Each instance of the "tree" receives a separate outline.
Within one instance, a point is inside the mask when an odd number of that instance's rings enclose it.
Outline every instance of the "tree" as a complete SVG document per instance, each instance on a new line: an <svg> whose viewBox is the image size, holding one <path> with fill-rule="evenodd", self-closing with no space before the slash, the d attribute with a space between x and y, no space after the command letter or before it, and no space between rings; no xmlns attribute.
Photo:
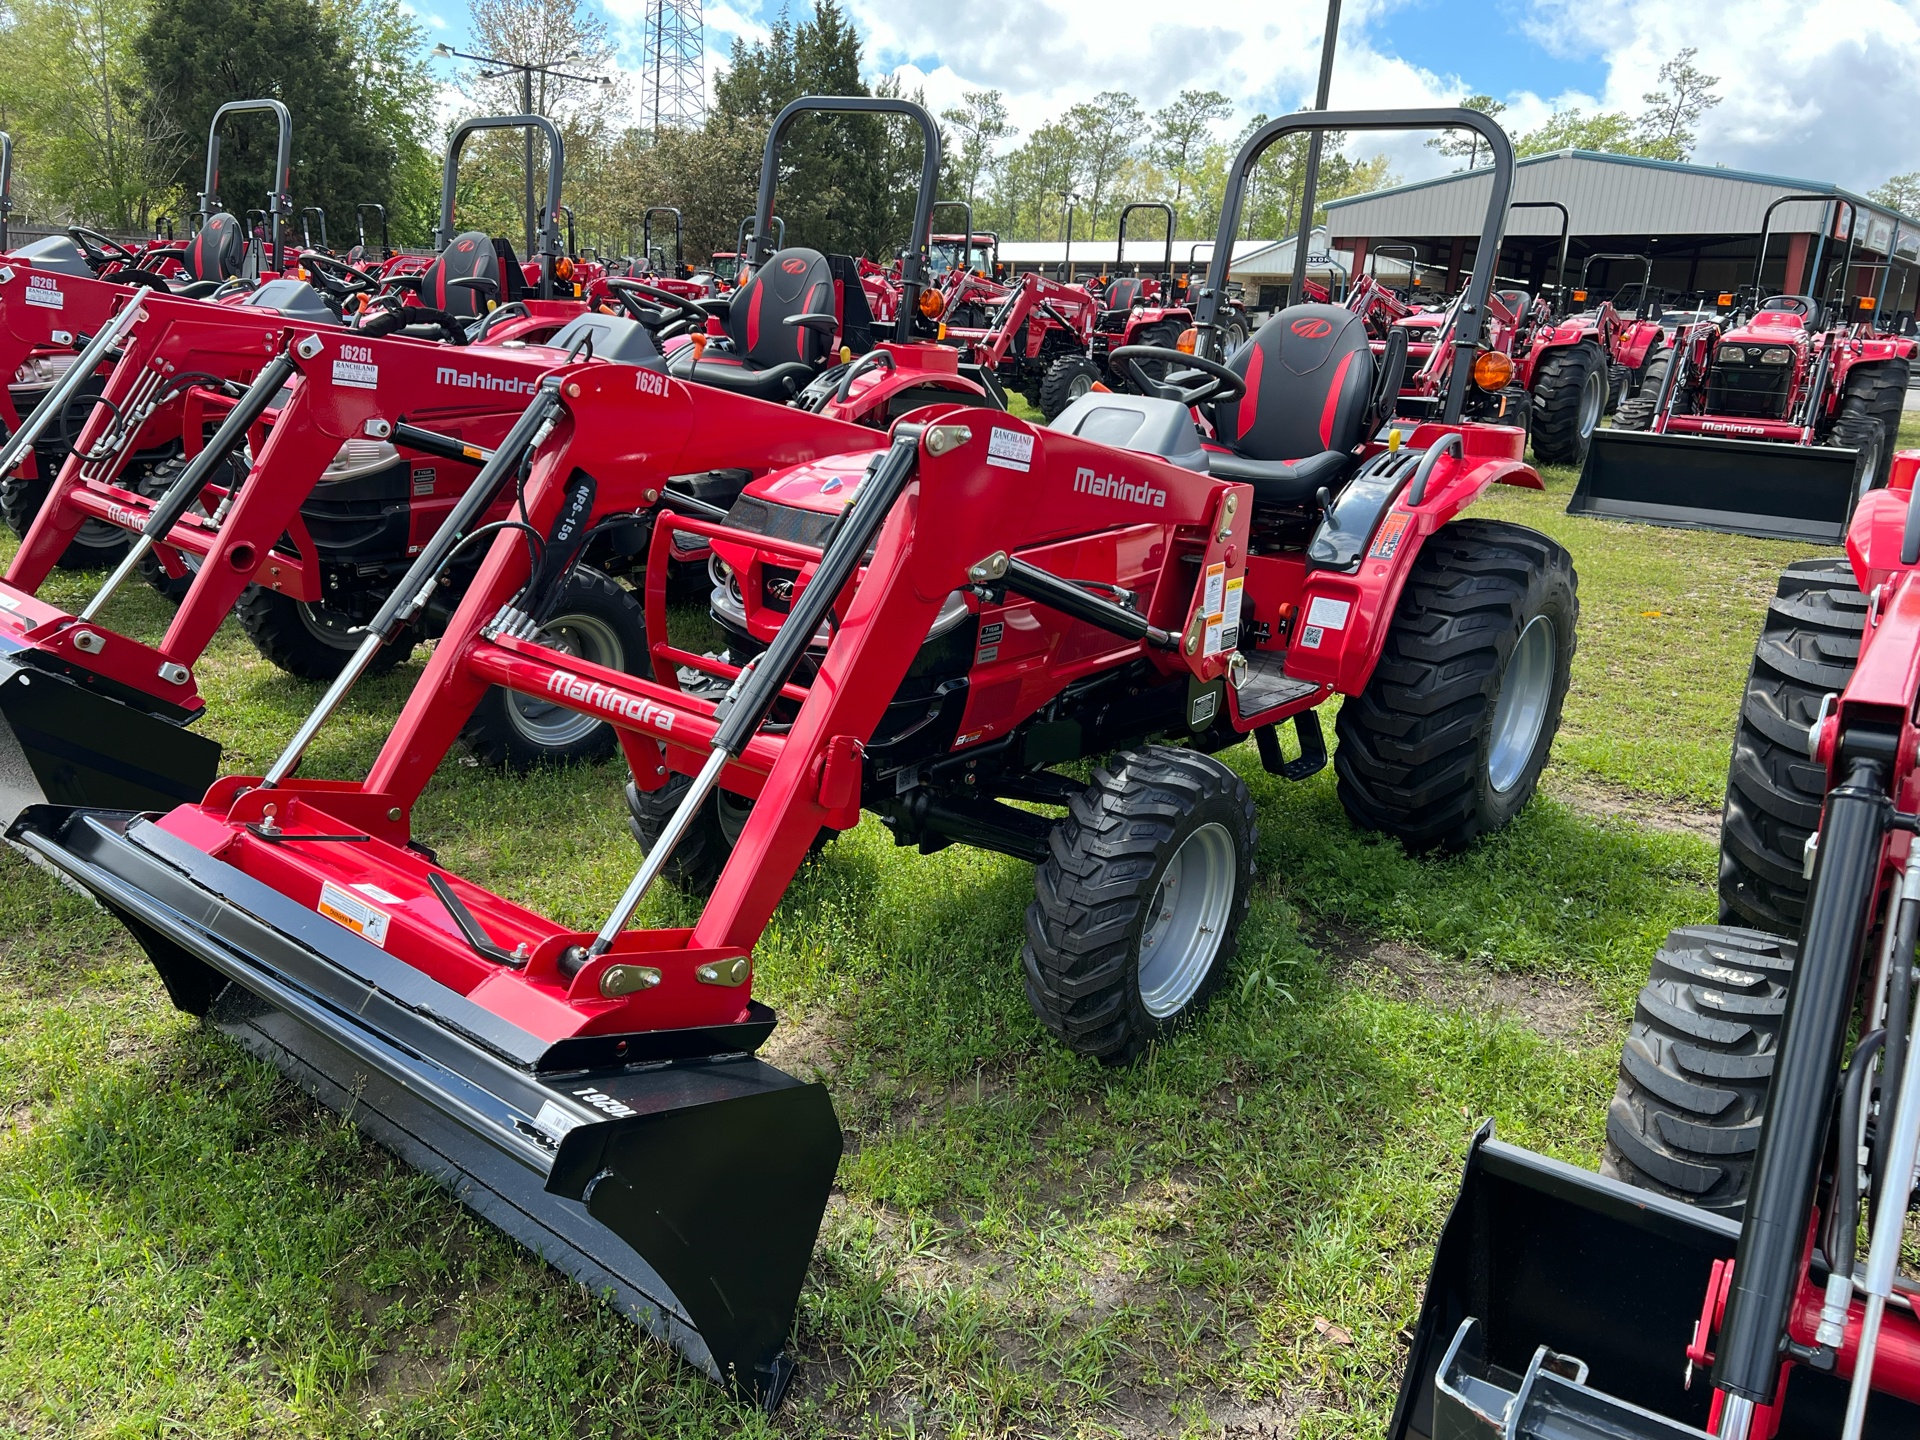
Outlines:
<svg viewBox="0 0 1920 1440"><path fill-rule="evenodd" d="M389 199L401 155L392 127L408 112L405 100L391 108L368 93L381 79L362 73L365 27L350 28L346 17L355 16L390 36L404 33L411 22L383 4L321 6L305 0L151 0L147 23L133 44L147 79L142 121L151 128L174 125L192 142L204 136L219 104L237 97L275 97L287 105L293 120L292 191L295 206L320 205L332 213L351 214L356 203ZM260 207L274 187L275 127L267 117L247 114L222 127L220 199L235 212ZM169 179L187 193L197 191L201 176L191 172L201 148L195 142L186 163L173 166ZM399 46L373 60L388 67L401 62Z"/></svg>
<svg viewBox="0 0 1920 1440"><path fill-rule="evenodd" d="M1194 177L1194 170L1206 151L1214 124L1231 113L1232 105L1227 96L1216 90L1186 89L1154 115L1149 158L1164 170L1175 186L1170 202L1177 210Z"/></svg>
<svg viewBox="0 0 1920 1440"><path fill-rule="evenodd" d="M1882 205L1907 215L1920 216L1920 170L1893 176L1869 192L1869 198Z"/></svg>
<svg viewBox="0 0 1920 1440"><path fill-rule="evenodd" d="M941 116L954 130L960 140L957 172L963 180L969 207L975 202L979 179L993 158L997 143L1019 133L1009 122L1003 92L998 89L963 91L962 105L946 109Z"/></svg>
<svg viewBox="0 0 1920 1440"><path fill-rule="evenodd" d="M1590 115L1577 109L1554 112L1542 126L1516 138L1515 154L1523 157L1570 149L1579 149L1609 153L1640 154L1644 152L1633 121L1624 112L1600 112Z"/></svg>
<svg viewBox="0 0 1920 1440"><path fill-rule="evenodd" d="M1097 94L1092 101L1074 105L1066 113L1065 124L1075 134L1078 164L1075 178L1088 203L1088 234L1097 234L1104 200L1109 197L1113 180L1131 155L1135 144L1147 128L1146 118L1134 96L1122 91L1107 91Z"/></svg>
<svg viewBox="0 0 1920 1440"><path fill-rule="evenodd" d="M1705 112L1721 103L1721 97L1711 93L1721 80L1703 73L1691 64L1698 48L1688 46L1659 68L1660 89L1642 95L1648 107L1635 126L1642 155L1684 162L1689 157L1696 137L1693 128Z"/></svg>
<svg viewBox="0 0 1920 1440"><path fill-rule="evenodd" d="M1478 147L1483 142L1479 132L1452 130L1427 140L1426 146L1450 158L1465 157L1467 163L1458 169L1473 169L1477 164ZM1459 102L1460 108L1474 110L1494 119L1506 111L1507 106L1484 94L1465 96ZM1493 160L1490 151L1489 164Z"/></svg>

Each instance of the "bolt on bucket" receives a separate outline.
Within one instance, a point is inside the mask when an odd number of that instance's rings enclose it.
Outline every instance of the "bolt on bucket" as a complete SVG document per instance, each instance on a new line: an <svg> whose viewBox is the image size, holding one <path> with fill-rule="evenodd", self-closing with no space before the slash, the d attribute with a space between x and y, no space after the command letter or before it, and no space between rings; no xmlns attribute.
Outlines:
<svg viewBox="0 0 1920 1440"><path fill-rule="evenodd" d="M1846 448L1672 433L1659 434L1603 428L1595 431L1567 513L1677 527L1706 529L1765 538L1836 544L1843 536L1857 493L1858 452Z"/></svg>

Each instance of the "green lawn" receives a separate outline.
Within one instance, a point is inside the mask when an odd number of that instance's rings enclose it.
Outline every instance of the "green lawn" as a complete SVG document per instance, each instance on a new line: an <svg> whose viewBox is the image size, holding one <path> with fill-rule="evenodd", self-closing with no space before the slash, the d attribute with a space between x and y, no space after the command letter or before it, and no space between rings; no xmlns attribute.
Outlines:
<svg viewBox="0 0 1920 1440"><path fill-rule="evenodd" d="M1232 983L1197 1028L1122 1072L1071 1057L1045 1038L1021 998L1017 954L1031 872L993 855L898 853L872 821L838 839L795 885L758 952L757 992L784 1016L769 1058L832 1084L849 1144L798 1322L803 1368L788 1405L772 1422L736 1407L651 1342L266 1070L175 1012L122 929L8 850L0 872L0 1432L50 1436L243 1435L1379 1435L1392 1404L1402 1343L1468 1136L1490 1114L1506 1138L1592 1165L1619 1039L1651 947L1670 925L1712 916L1713 820L1746 656L1777 570L1804 550L1760 541L1572 520L1561 513L1573 477L1555 473L1545 494L1503 489L1484 509L1555 534L1576 556L1584 606L1575 684L1546 793L1510 831L1459 857L1416 860L1348 828L1328 773L1291 788L1234 751L1261 807L1260 883ZM597 924L635 864L614 767L509 781L453 759L419 808L417 828L451 866L562 919ZM316 693L266 667L230 626L199 670L230 769L259 771ZM361 692L313 751L307 774L357 775L418 671L418 661ZM151 635L165 616L144 593L116 603L121 625ZM688 913L684 897L660 894L647 918Z"/></svg>

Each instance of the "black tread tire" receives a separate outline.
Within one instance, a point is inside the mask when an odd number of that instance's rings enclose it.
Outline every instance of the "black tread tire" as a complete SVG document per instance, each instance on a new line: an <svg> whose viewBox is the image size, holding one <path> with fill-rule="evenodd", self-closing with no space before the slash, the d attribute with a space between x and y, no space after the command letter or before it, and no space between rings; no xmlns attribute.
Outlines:
<svg viewBox="0 0 1920 1440"><path fill-rule="evenodd" d="M1738 927L1702 926L1675 929L1655 956L1622 1051L1616 1092L1609 1108L1601 1174L1738 1220L1745 1206L1758 1139L1768 1100L1796 952L1795 942Z"/></svg>
<svg viewBox="0 0 1920 1440"><path fill-rule="evenodd" d="M1603 389L1593 416L1595 429L1606 408L1606 359L1597 346L1582 342L1549 352L1539 363L1532 383L1530 436L1535 458L1543 464L1576 465L1583 463L1592 435L1580 432L1580 417L1587 388L1596 383Z"/></svg>
<svg viewBox="0 0 1920 1440"><path fill-rule="evenodd" d="M183 601L193 581L193 571L190 564L188 575L173 578L150 552L138 562L138 570L143 580L161 596L176 606ZM174 483L190 462L185 457L175 456L152 467L140 481L137 488L142 495L157 501ZM230 486L234 483L234 465L230 459L214 471L212 483Z"/></svg>
<svg viewBox="0 0 1920 1440"><path fill-rule="evenodd" d="M709 894L732 853L737 837L754 802L723 791L710 796L662 869L662 875L682 891L701 896ZM691 777L673 772L661 788L647 793L630 781L626 788L629 829L643 855L649 853L691 785ZM807 856L809 860L819 853L837 832L824 826L817 834ZM730 807L731 815L723 820L722 805Z"/></svg>
<svg viewBox="0 0 1920 1440"><path fill-rule="evenodd" d="M1149 746L1112 755L1049 834L1050 856L1035 871L1035 901L1028 907L1022 959L1028 1003L1049 1032L1074 1051L1113 1064L1126 1063L1197 1016L1222 981L1249 906L1257 831L1254 804L1245 782L1223 763L1190 750ZM1181 1008L1168 1017L1153 1017L1141 1003L1137 971L1139 942L1162 874L1181 842L1205 824L1225 825L1237 846L1235 890L1210 970Z"/></svg>
<svg viewBox="0 0 1920 1440"><path fill-rule="evenodd" d="M1613 429L1645 432L1650 428L1655 407L1673 358L1671 349L1664 349L1647 360L1638 386L1630 397L1620 402L1614 414Z"/></svg>
<svg viewBox="0 0 1920 1440"><path fill-rule="evenodd" d="M1792 563L1782 574L1756 646L1742 700L1730 762L1720 841L1719 892L1721 922L1786 936L1799 934L1810 884L1803 874L1804 845L1818 823L1827 785L1827 771L1806 756L1807 732L1826 694L1844 691L1857 664L1868 604L1844 558L1828 557Z"/></svg>
<svg viewBox="0 0 1920 1440"><path fill-rule="evenodd" d="M1045 421L1051 422L1076 398L1070 393L1076 381L1083 378L1094 384L1102 381L1101 370L1090 357L1078 353L1057 358L1049 367L1039 389L1039 408Z"/></svg>
<svg viewBox="0 0 1920 1440"><path fill-rule="evenodd" d="M235 605L235 617L260 654L283 672L305 680L328 681L338 676L358 643L335 643L317 634L299 612L301 603L285 595L256 585L248 585ZM417 640L411 628L403 630L377 653L366 672L368 676L385 675L410 657Z"/></svg>
<svg viewBox="0 0 1920 1440"><path fill-rule="evenodd" d="M1508 823L1531 798L1558 727L1577 637L1578 590L1571 557L1561 545L1536 531L1506 522L1456 519L1429 539L1415 559L1366 690L1342 704L1336 723L1335 767L1340 800L1356 826L1395 835L1409 851L1460 848ZM1526 624L1543 613L1553 621L1555 674L1534 749L1520 775L1503 794L1493 789L1488 768L1493 716L1510 657Z"/></svg>
<svg viewBox="0 0 1920 1440"><path fill-rule="evenodd" d="M1850 369L1840 403L1834 432L1837 438L1844 426L1850 430L1868 423L1877 424L1882 433L1882 444L1872 488L1884 488L1889 477L1894 454L1898 447L1898 431L1902 419L1911 366L1907 360L1897 358L1857 366ZM1837 440L1843 444L1854 443L1850 440Z"/></svg>
<svg viewBox="0 0 1920 1440"><path fill-rule="evenodd" d="M507 712L513 697L499 687L493 687L479 700L460 737L481 763L521 773L543 766L594 763L612 756L619 746L613 726L601 722L580 739L557 748L543 746L528 737ZM567 588L548 623L552 624L573 613L591 616L613 632L622 654L607 667L633 674L646 673L649 659L641 600L603 572L577 564L568 578Z"/></svg>
<svg viewBox="0 0 1920 1440"><path fill-rule="evenodd" d="M1891 465L1891 456L1886 450L1883 430L1879 421L1870 415L1842 413L1830 430L1825 443L1830 446L1855 450L1855 460L1848 506L1848 523L1854 509L1867 494L1885 484Z"/></svg>
<svg viewBox="0 0 1920 1440"><path fill-rule="evenodd" d="M68 571L93 571L111 568L125 556L129 542L128 533L94 520L87 520L56 562L56 568ZM15 475L0 481L0 517L17 536L24 539L51 492L51 481L26 478ZM89 537L98 542L89 544Z"/></svg>

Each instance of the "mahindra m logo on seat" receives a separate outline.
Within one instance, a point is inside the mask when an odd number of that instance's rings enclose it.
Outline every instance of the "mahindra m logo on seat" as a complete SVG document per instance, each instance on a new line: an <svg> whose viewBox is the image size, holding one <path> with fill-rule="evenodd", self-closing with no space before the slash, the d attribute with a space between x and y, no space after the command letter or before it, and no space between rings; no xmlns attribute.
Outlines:
<svg viewBox="0 0 1920 1440"><path fill-rule="evenodd" d="M1165 508L1166 492L1145 482L1133 483L1118 475L1100 477L1089 467L1077 467L1073 487L1074 492L1098 497L1119 499L1157 508Z"/></svg>
<svg viewBox="0 0 1920 1440"><path fill-rule="evenodd" d="M442 365L436 369L436 382L449 387L512 395L532 395L537 388L535 381L518 376L491 376L476 372L464 372L454 366Z"/></svg>
<svg viewBox="0 0 1920 1440"><path fill-rule="evenodd" d="M1304 339L1317 339L1324 338L1332 333L1333 326L1330 321L1320 318L1302 318L1291 323L1290 328L1293 334Z"/></svg>
<svg viewBox="0 0 1920 1440"><path fill-rule="evenodd" d="M782 264L782 269L788 274L802 274L807 268L807 262L800 258L791 258Z"/></svg>

